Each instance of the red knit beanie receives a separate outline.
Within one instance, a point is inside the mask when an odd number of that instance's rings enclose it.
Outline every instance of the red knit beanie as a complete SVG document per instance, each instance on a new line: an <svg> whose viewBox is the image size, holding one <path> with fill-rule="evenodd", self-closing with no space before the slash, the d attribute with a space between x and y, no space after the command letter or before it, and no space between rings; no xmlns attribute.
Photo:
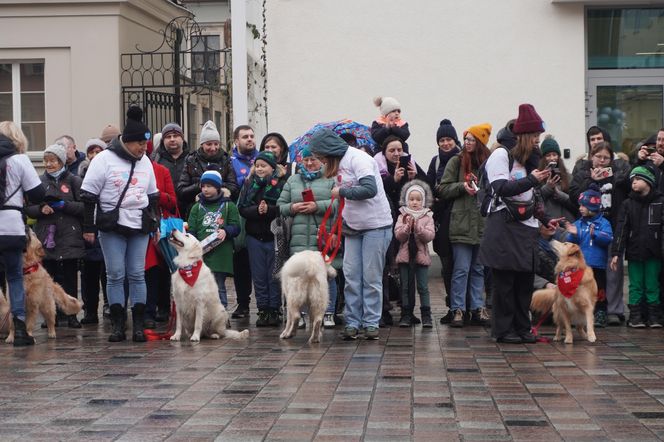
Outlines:
<svg viewBox="0 0 664 442"><path fill-rule="evenodd" d="M543 121L531 104L522 104L519 106L518 117L513 128L513 132L515 135L529 133L541 133L545 131Z"/></svg>

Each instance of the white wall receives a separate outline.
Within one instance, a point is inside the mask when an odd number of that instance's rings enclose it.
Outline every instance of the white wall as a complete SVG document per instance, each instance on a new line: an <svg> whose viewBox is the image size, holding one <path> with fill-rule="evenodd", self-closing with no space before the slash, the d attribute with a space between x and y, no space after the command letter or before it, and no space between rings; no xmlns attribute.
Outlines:
<svg viewBox="0 0 664 442"><path fill-rule="evenodd" d="M472 124L490 122L494 127L490 145L498 129L517 114L518 104L525 102L533 104L563 148L574 147L572 158L585 149L585 66L583 6L554 4L549 0L421 0L417 2L390 0L273 0L268 2L268 94L270 130L281 131L289 141L317 122L349 117L369 125L379 113L372 103L373 96L395 96L402 103L402 116L409 122L412 134L408 142L416 158L425 168L436 149L435 134L441 119L450 118L459 133Z"/></svg>

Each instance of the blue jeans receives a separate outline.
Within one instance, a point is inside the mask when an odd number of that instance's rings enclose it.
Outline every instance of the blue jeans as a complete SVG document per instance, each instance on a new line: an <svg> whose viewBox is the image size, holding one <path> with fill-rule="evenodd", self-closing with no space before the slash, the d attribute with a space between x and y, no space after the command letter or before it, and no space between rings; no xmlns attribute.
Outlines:
<svg viewBox="0 0 664 442"><path fill-rule="evenodd" d="M218 287L218 292L219 298L224 308L227 308L227 291L225 285L225 281L228 273L222 272L213 272L214 277Z"/></svg>
<svg viewBox="0 0 664 442"><path fill-rule="evenodd" d="M329 288L329 303L325 313L330 313L334 314L335 313L337 294L337 287L336 278L331 278L333 279L328 280Z"/></svg>
<svg viewBox="0 0 664 442"><path fill-rule="evenodd" d="M128 237L114 232L99 232L99 240L104 256L107 278L107 293L109 305L119 304L124 306L125 302L124 285L125 275L128 281L128 289L132 304L146 303L145 264L145 258L149 236L145 234L136 234Z"/></svg>
<svg viewBox="0 0 664 442"><path fill-rule="evenodd" d="M279 283L273 276L275 254L273 241L263 242L249 235L246 236L247 249L249 253L249 261L252 280L254 285L257 308L260 310L266 310L270 309L277 310L281 307L281 299Z"/></svg>
<svg viewBox="0 0 664 442"><path fill-rule="evenodd" d="M382 313L382 279L387 249L392 238L391 226L383 229L368 230L358 235L346 236L344 246L343 268L345 277L345 309L344 313L346 326L358 329L364 327L377 327Z"/></svg>
<svg viewBox="0 0 664 442"><path fill-rule="evenodd" d="M0 252L0 259L4 262L6 278L7 281L12 315L25 322L25 294L23 282L23 254L21 249L16 250L7 250Z"/></svg>
<svg viewBox="0 0 664 442"><path fill-rule="evenodd" d="M483 295L484 285L483 266L479 264L477 258L480 246L458 243L452 243L453 257L453 266L451 290L451 309L466 311L466 294L468 290L468 285L470 282L471 307L471 311L484 306L484 299Z"/></svg>

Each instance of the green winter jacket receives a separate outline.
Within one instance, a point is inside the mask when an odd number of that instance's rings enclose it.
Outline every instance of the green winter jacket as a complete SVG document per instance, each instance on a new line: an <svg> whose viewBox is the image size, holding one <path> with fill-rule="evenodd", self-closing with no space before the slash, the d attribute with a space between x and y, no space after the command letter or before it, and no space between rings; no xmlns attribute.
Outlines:
<svg viewBox="0 0 664 442"><path fill-rule="evenodd" d="M224 198L220 201L203 206L199 202L195 203L191 208L188 220L188 232L195 236L199 241L218 230L218 228L224 228L227 232L227 238L220 244L204 255L204 263L210 268L212 272L223 272L233 275L233 237L236 236L240 229L240 216L236 205L230 200ZM215 216L222 202L224 205L220 212Z"/></svg>
<svg viewBox="0 0 664 442"><path fill-rule="evenodd" d="M320 177L311 181L306 181L301 174L293 174L284 186L277 202L282 216L291 217L293 222L291 227L290 250L290 255L305 250L319 250L317 240L318 227L322 220L325 213L331 202L331 191L336 181L332 178ZM302 193L307 187L312 189L319 210L312 214L305 214L299 213L294 216L291 212L291 203L303 202ZM342 251L340 250L331 265L336 269L340 269L342 262ZM337 200L335 200L333 212L327 224L328 231L332 228L332 222L336 217Z"/></svg>
<svg viewBox="0 0 664 442"><path fill-rule="evenodd" d="M452 203L451 215L449 233L449 238L451 243L458 243L474 245L479 245L483 234L485 221L480 213L476 197L468 194L464 188L465 176L460 172L461 164L461 156L457 155L448 161L442 178L435 191L439 197ZM474 169L473 173L476 177L479 173Z"/></svg>

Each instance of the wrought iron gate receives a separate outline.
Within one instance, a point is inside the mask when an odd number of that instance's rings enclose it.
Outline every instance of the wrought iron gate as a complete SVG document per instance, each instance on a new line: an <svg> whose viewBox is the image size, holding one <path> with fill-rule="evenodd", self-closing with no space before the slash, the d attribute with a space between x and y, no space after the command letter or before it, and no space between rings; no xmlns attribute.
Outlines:
<svg viewBox="0 0 664 442"><path fill-rule="evenodd" d="M211 94L219 91L228 86L227 81L230 68L230 49L212 49L207 42L207 36L202 34L199 24L189 17L177 17L167 24L163 32L163 40L157 48L151 51L143 51L136 45L137 52L121 54L121 78L123 102L123 112L131 103L143 107L146 123L156 133L168 122L177 122L187 134L188 120L185 116L185 98L194 94Z"/></svg>

